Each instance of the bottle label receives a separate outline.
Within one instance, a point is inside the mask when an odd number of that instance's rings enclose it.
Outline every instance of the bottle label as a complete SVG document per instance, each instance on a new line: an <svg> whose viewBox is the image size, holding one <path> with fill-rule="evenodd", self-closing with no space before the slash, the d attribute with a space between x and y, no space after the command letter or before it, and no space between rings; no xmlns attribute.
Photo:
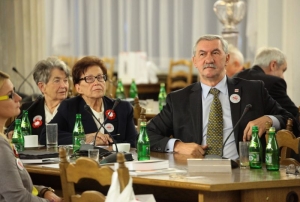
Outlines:
<svg viewBox="0 0 300 202"><path fill-rule="evenodd" d="M15 149L16 147L17 152L20 152L24 151L24 146L20 143L14 143Z"/></svg>
<svg viewBox="0 0 300 202"><path fill-rule="evenodd" d="M81 146L79 145L85 144L85 136L76 136L75 135L74 140L75 145Z"/></svg>
<svg viewBox="0 0 300 202"><path fill-rule="evenodd" d="M259 163L260 161L260 156L259 152L249 152L249 161L253 163Z"/></svg>
<svg viewBox="0 0 300 202"><path fill-rule="evenodd" d="M138 161L149 160L150 158L150 145L146 143L147 144L143 144L141 143L137 145L137 151L138 157Z"/></svg>
<svg viewBox="0 0 300 202"><path fill-rule="evenodd" d="M266 162L266 165L272 165L273 164L272 159L272 153L266 153L266 160L265 158Z"/></svg>

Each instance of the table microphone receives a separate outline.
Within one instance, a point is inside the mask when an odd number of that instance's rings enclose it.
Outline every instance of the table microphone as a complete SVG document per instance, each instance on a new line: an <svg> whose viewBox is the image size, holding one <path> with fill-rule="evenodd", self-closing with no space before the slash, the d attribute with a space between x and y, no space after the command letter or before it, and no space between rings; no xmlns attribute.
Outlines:
<svg viewBox="0 0 300 202"><path fill-rule="evenodd" d="M225 145L230 137L233 133L236 128L237 127L244 116L252 107L252 105L251 104L247 104L243 112L243 113L238 121L235 125L230 133L224 142L221 149L222 149L221 152L221 156L217 155L205 155L205 159L227 159L229 158L223 157L223 153ZM232 168L236 168L238 167L238 163L235 161L231 159L230 158L231 162L231 166Z"/></svg>
<svg viewBox="0 0 300 202"><path fill-rule="evenodd" d="M28 111L30 109L43 98L43 95L39 95L27 109L24 109ZM23 115L22 111L14 120L11 124L10 122L10 124L6 130L6 136L7 136L10 129L14 124L15 120L21 118L22 114Z"/></svg>
<svg viewBox="0 0 300 202"><path fill-rule="evenodd" d="M84 107L85 110L96 119L96 120L100 125L100 126L96 134L95 135L94 139L93 146L97 146L95 145L96 143L96 139L98 134L102 127L106 132L107 132L109 136L113 139L113 143L115 143L115 140L111 134L105 129L104 125L103 125L112 112L116 107L119 104L120 100L121 99L117 99L114 103L113 107L112 108L108 114L103 122L103 124L97 119L94 114L91 110L90 106L86 104ZM118 153L118 149L116 145L116 150Z"/></svg>
<svg viewBox="0 0 300 202"><path fill-rule="evenodd" d="M20 88L22 87L25 82L27 82L30 86L33 92L34 95L35 93L34 89L31 83L30 82L29 83L27 79L32 75L33 69L26 78L19 72L18 71L15 67L12 67L12 70L18 74L23 80L23 81L20 85L17 91L18 92L20 92Z"/></svg>
<svg viewBox="0 0 300 202"><path fill-rule="evenodd" d="M112 135L107 131L104 126L97 118L91 110L90 106L85 104L84 109L95 118L100 125L100 126L96 134L95 133L94 141L93 145L88 146L94 148L96 143L96 139L98 134L102 127L104 129L112 139L114 144L116 148L116 153L113 153L105 157L100 163L100 164L109 163L113 163L117 162L117 158L118 148L116 142L116 141ZM116 107L120 102L121 101L120 99L116 99L113 106L111 110L106 117L103 123L105 123L108 117L111 113ZM128 161L132 161L133 159L132 154L129 153L125 153L124 156L127 162Z"/></svg>

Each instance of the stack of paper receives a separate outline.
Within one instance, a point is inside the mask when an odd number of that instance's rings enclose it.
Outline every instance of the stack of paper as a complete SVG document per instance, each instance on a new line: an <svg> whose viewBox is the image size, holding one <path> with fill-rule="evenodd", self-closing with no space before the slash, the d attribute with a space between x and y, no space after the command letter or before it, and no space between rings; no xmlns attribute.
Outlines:
<svg viewBox="0 0 300 202"><path fill-rule="evenodd" d="M131 161L125 162L126 167L130 170L128 171L141 171L158 170L165 169L169 168L169 161L167 160L148 160L144 161ZM116 162L115 167L116 170L118 168L118 164Z"/></svg>
<svg viewBox="0 0 300 202"><path fill-rule="evenodd" d="M176 173L187 172L185 171L174 168L169 168L169 161L167 160L147 160L145 161L135 161L125 162L126 167L130 170L129 171L130 175L134 176L145 175L154 175L161 174ZM112 168L114 169L118 169L118 163L115 163L113 167Z"/></svg>

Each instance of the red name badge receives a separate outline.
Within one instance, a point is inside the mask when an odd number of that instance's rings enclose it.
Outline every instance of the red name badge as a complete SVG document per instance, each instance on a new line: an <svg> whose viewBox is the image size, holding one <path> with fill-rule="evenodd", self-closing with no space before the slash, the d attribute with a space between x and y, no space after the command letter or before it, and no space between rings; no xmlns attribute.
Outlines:
<svg viewBox="0 0 300 202"><path fill-rule="evenodd" d="M106 110L105 114L107 118L107 119L111 120L115 119L116 115L115 111L110 109Z"/></svg>

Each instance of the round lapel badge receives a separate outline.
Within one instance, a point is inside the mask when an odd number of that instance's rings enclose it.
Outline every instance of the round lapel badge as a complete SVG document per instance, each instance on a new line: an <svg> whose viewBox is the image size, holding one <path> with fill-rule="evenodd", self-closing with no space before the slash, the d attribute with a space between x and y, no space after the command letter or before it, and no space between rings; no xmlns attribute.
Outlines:
<svg viewBox="0 0 300 202"><path fill-rule="evenodd" d="M42 120L42 116L40 115L36 115L33 119L33 121L40 120Z"/></svg>
<svg viewBox="0 0 300 202"><path fill-rule="evenodd" d="M43 123L42 120L42 116L40 115L36 115L33 119L32 127L35 128L39 128L42 124Z"/></svg>
<svg viewBox="0 0 300 202"><path fill-rule="evenodd" d="M105 123L105 129L109 132L113 132L114 131L114 127L111 123L107 123L106 125Z"/></svg>
<svg viewBox="0 0 300 202"><path fill-rule="evenodd" d="M38 120L35 120L32 124L33 129L34 128L38 128L42 125L42 121L37 119Z"/></svg>
<svg viewBox="0 0 300 202"><path fill-rule="evenodd" d="M115 111L113 110L109 110L111 109L107 110L106 110L105 114L107 118L107 119L111 120L115 119L116 115Z"/></svg>
<svg viewBox="0 0 300 202"><path fill-rule="evenodd" d="M230 100L232 103L236 103L240 102L241 99L239 95L237 94L233 94L230 96Z"/></svg>
<svg viewBox="0 0 300 202"><path fill-rule="evenodd" d="M18 169L22 171L23 169L24 171L24 167L23 164L19 158L16 158L16 162Z"/></svg>

